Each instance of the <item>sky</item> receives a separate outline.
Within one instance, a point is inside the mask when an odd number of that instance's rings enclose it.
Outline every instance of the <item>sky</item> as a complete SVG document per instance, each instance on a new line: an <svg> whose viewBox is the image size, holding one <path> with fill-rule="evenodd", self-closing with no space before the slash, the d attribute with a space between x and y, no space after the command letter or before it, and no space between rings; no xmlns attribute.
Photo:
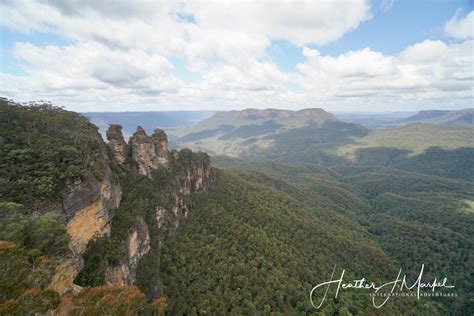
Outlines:
<svg viewBox="0 0 474 316"><path fill-rule="evenodd" d="M44 99L78 112L104 111L226 110L252 108L271 108L296 109L319 107L331 111L368 111L383 112L434 109L459 109L473 107L474 79L474 0L445 0L419 1L405 0L267 1L116 1L91 0L77 1L26 1L0 0L0 95L21 102Z"/></svg>

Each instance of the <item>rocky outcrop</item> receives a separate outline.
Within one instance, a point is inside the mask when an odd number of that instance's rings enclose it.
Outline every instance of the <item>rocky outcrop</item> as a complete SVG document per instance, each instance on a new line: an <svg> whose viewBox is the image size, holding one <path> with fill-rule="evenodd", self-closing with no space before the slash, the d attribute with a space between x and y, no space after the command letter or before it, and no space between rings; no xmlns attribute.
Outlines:
<svg viewBox="0 0 474 316"><path fill-rule="evenodd" d="M150 249L150 236L149 229L143 218L139 218L135 226L129 234L124 246L126 254L126 258L121 265L114 267L108 267L106 274L106 280L107 284L132 285L136 283L136 269L140 260Z"/></svg>
<svg viewBox="0 0 474 316"><path fill-rule="evenodd" d="M138 168L138 173L142 175L150 176L152 171L158 169L160 166L167 167L169 160L168 143L167 136L163 130L159 129L155 129L154 133L150 136L147 135L143 128L139 126L130 141L131 152L133 161L135 162Z"/></svg>
<svg viewBox="0 0 474 316"><path fill-rule="evenodd" d="M150 236L148 227L143 218L139 218L139 219L135 227L130 234L126 242L127 248L127 265L131 271L135 271L139 261L150 249ZM133 274L130 276L132 284L135 280L135 276Z"/></svg>
<svg viewBox="0 0 474 316"><path fill-rule="evenodd" d="M128 154L128 146L123 137L121 130L122 130L122 126L113 124L112 123L106 133L106 136L113 153L115 161L120 165L124 164L127 158Z"/></svg>
<svg viewBox="0 0 474 316"><path fill-rule="evenodd" d="M123 170L118 172L134 172L153 179L153 171L162 172L168 182L163 192L164 200L169 201L166 205L155 205L153 209L155 221L148 223L141 217L137 218L134 225L129 229L127 237L122 243L123 258L117 266L108 266L105 275L106 284L135 285L137 277L137 268L141 259L153 249L160 251L164 238L149 235L158 232L163 235L174 233L182 218L187 217L192 208L188 198L191 194L208 191L213 182L213 175L208 155L203 153L194 153L187 149L169 152L167 136L161 129L157 129L149 137L140 126L127 144L124 139L119 125L111 125L107 133L113 161L109 160L108 152L105 144L98 138L98 149L90 170L84 170L84 179L65 188L64 200L60 206L70 239L69 247L71 251L69 256L63 259L59 265L49 287L62 295L66 293L77 293L82 288L72 283L84 265L82 257L90 241L96 238L110 235L112 218L120 204L122 195L121 188L111 168L115 164L121 165ZM149 294L152 298L163 293L159 281ZM153 247L151 242L152 236L156 242Z"/></svg>
<svg viewBox="0 0 474 316"><path fill-rule="evenodd" d="M72 258L67 258L60 263L56 268L55 273L52 278L49 288L57 292L61 295L69 292L75 294L81 291L81 287L72 283L82 267L82 261L77 257Z"/></svg>
<svg viewBox="0 0 474 316"><path fill-rule="evenodd" d="M143 128L139 127L129 141L129 147L131 160L123 167L131 171L154 179L153 171L157 171L158 178L162 175L167 183L161 186L167 189L161 192L169 203L165 205L155 205L153 209L155 221L148 223L141 217L137 219L135 226L131 228L123 245L124 260L117 266L109 266L106 272L106 280L107 284L132 285L136 283L136 271L139 261L152 249L150 232L158 233L161 237L154 236L158 243L153 246L156 252L160 250L165 235L174 233L179 225L181 219L187 217L192 208L189 202L191 194L208 191L214 181L209 156L204 153L194 153L188 149L168 151L168 144L167 137L164 131L156 129L152 135L148 137ZM153 290L147 296L155 297L163 291L157 283ZM122 135L116 135L120 139Z"/></svg>
<svg viewBox="0 0 474 316"><path fill-rule="evenodd" d="M115 211L119 206L121 199L122 193L120 184L114 180L112 170L107 162L108 158L105 145L98 137L98 141L100 145L97 154L102 159L98 159L93 165L94 173L90 170L84 170L84 179L77 183L71 184L64 192L64 200L61 205L62 211L62 215L67 225L67 231L70 237L69 247L71 251L69 255L59 264L53 277L50 287L62 295L67 292L77 292L80 287L73 284L74 279L82 268L83 264L82 255L85 251L89 242L95 238L110 234L111 220Z"/></svg>
<svg viewBox="0 0 474 316"><path fill-rule="evenodd" d="M67 226L67 231L71 238L70 247L75 254L82 254L85 250L90 240L97 237L101 237L110 233L110 222L112 215L111 210L118 208L121 196L121 192L120 187L112 184L109 179L105 179L100 185L100 194L98 198L89 205L78 211L74 217L69 222Z"/></svg>
<svg viewBox="0 0 474 316"><path fill-rule="evenodd" d="M190 193L207 191L212 184L211 177L212 179L210 160L208 156L206 155L200 159L191 160L187 157L193 154L189 149L184 149L179 152L174 150L172 153L173 160L177 165L185 166L180 173L176 175L176 187L179 188L179 192L183 194L190 194Z"/></svg>

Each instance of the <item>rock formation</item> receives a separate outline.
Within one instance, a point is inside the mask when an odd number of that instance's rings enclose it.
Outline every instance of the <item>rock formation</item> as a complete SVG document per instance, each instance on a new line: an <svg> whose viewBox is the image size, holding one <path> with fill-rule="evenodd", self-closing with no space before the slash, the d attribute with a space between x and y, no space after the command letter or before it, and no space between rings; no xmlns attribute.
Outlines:
<svg viewBox="0 0 474 316"><path fill-rule="evenodd" d="M82 255L85 251L89 242L95 238L108 235L110 232L110 224L115 210L119 207L122 194L121 185L114 179L112 170L107 162L108 158L105 144L100 140L100 136L97 134L98 140L100 145L97 154L103 162L97 161L94 164L96 173L94 174L89 170L84 170L84 179L78 183L75 183L65 189L64 196L64 200L61 205L63 215L67 224L67 231L70 237L69 247L71 251L70 255L60 263L52 280L50 287L61 294L71 291L75 292L80 288L73 284L74 279L82 268L83 264Z"/></svg>
<svg viewBox="0 0 474 316"><path fill-rule="evenodd" d="M194 153L190 150L186 149L179 151L174 150L170 152L168 148L167 134L162 129L156 129L151 136L147 135L143 128L139 127L129 140L128 147L130 160L126 163L121 163L123 154L116 155L117 152L122 153L122 144L123 137L117 125L111 125L106 135L110 135L109 144L113 151L116 162L121 165L130 172L134 172L151 178L154 176L153 171L166 175L167 183L167 191L162 193L171 201L168 205L155 205L153 210L155 214L156 226L155 232L158 230L164 234L173 234L178 226L181 218L186 217L192 209L187 197L194 193L207 192L213 183L213 175L208 155L203 153ZM105 278L107 284L134 285L136 281L136 270L139 262L151 249L150 243L152 227L141 217L136 220L134 227L130 228L127 239L123 242L124 258L118 266L108 266ZM161 295L162 290L158 283L151 296ZM162 240L158 245L161 249Z"/></svg>
<svg viewBox="0 0 474 316"><path fill-rule="evenodd" d="M113 151L115 160L119 165L123 165L127 159L128 153L128 146L123 137L121 130L122 130L122 126L113 124L109 128L106 133L107 140L109 141L109 145Z"/></svg>
<svg viewBox="0 0 474 316"><path fill-rule="evenodd" d="M150 176L152 171L158 169L160 166L167 167L169 159L168 144L167 136L163 130L159 129L155 129L154 133L150 136L147 135L143 128L139 126L130 141L131 152L133 161L137 164L139 174Z"/></svg>
<svg viewBox="0 0 474 316"><path fill-rule="evenodd" d="M106 281L108 284L127 285L133 285L136 281L136 270L139 261L150 249L150 235L148 226L142 218L139 218L135 227L131 231L124 245L126 256L124 261L121 265L114 267L108 267L106 274Z"/></svg>
<svg viewBox="0 0 474 316"><path fill-rule="evenodd" d="M167 136L163 130L157 128L150 137L139 126L127 145L122 134L120 125L111 125L106 134L112 153L110 159L104 143L97 134L98 139L97 160L93 162L94 170L84 170L84 179L65 188L63 201L60 206L50 207L62 209L62 215L67 225L67 231L71 238L69 243L70 255L61 261L49 287L61 294L79 292L81 287L72 283L85 264L82 257L91 240L110 235L112 219L121 202L122 189L113 170L117 165L122 167L123 172L135 173L152 178L153 171L164 172L168 177L166 196L171 203L166 205L156 205L153 210L155 214L154 232L159 231L165 234L173 234L178 226L181 219L186 217L192 209L187 197L194 193L208 191L214 181L209 158L205 153L194 153L187 149L169 151ZM104 278L107 284L136 285L136 270L141 258L151 251L151 223L147 223L144 218L138 217L133 226L129 228L128 235L122 246L124 257L118 266L108 266ZM154 298L162 294L161 284L156 284L151 294ZM163 245L161 240L158 249Z"/></svg>

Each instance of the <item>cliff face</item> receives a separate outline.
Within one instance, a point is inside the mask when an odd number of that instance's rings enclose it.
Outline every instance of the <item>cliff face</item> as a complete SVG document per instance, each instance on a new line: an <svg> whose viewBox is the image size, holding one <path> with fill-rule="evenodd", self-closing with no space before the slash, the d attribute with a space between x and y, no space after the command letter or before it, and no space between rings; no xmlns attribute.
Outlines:
<svg viewBox="0 0 474 316"><path fill-rule="evenodd" d="M152 171L158 169L160 166L167 167L169 157L167 136L162 129L156 129L151 136L147 135L142 127L138 127L136 132L133 135L130 141L130 145L132 154L132 158L138 168L138 173L142 175L150 176ZM114 124L110 127L113 128Z"/></svg>
<svg viewBox="0 0 474 316"><path fill-rule="evenodd" d="M111 125L109 129L107 130L106 135L108 141L114 155L115 161L120 165L124 164L127 158L128 154L128 146L124 139L121 131L122 129L121 125Z"/></svg>
<svg viewBox="0 0 474 316"><path fill-rule="evenodd" d="M127 239L124 244L124 250L126 254L125 259L120 265L115 267L109 266L107 269L105 278L108 284L127 285L133 285L136 281L136 269L141 258L150 251L150 234L148 226L142 217L137 219L136 226L130 231Z"/></svg>
<svg viewBox="0 0 474 316"><path fill-rule="evenodd" d="M186 149L179 151L169 151L167 136L164 131L157 129L149 137L140 126L130 139L125 154L120 126L111 125L107 134L109 138L109 145L115 154L114 157L126 172L136 173L152 179L156 176L164 178L161 188L157 186L167 203L157 203L148 212L151 216L152 220L139 216L128 230L127 237L122 244L123 259L118 265L108 266L105 277L106 284L133 285L137 283L137 267L141 259L150 252L159 252L165 236L174 233L181 219L187 217L192 208L188 198L193 194L208 191L212 185L214 180L209 158L205 153L194 153ZM158 281L152 292L152 298L161 295L162 291ZM127 156L131 158L127 163L123 163L122 156ZM159 241L153 245L150 240L154 239Z"/></svg>
<svg viewBox="0 0 474 316"><path fill-rule="evenodd" d="M194 153L189 150L169 151L167 137L164 131L157 129L149 137L140 126L126 144L119 125L111 125L107 133L109 150L98 134L96 155L93 164L94 172L85 169L83 179L67 187L64 191L64 199L61 205L63 217L67 225L67 231L70 236L70 254L60 263L52 280L50 288L62 294L69 292L76 293L82 289L73 282L86 263L83 258L89 244L94 239L111 237L112 219L119 212L122 199L122 187L117 179L123 176L144 176L149 179L147 188L161 196L143 215L137 216L125 228L125 237L120 239L118 252L122 254L120 261L106 267L104 278L106 284L137 285L137 268L143 257L150 253L159 254L166 235L173 234L183 218L187 217L192 208L189 197L195 193L208 191L213 182L213 175L208 155L201 153ZM147 291L148 296L153 298L162 295L162 289L157 279L152 289ZM164 177L158 182L153 177Z"/></svg>
<svg viewBox="0 0 474 316"><path fill-rule="evenodd" d="M84 179L66 188L64 192L64 200L61 206L63 215L67 224L67 232L70 236L69 248L71 252L59 265L53 278L50 287L61 294L71 290L76 292L79 288L72 283L83 266L82 255L85 251L89 242L95 238L109 235L111 227L111 220L115 211L119 206L121 201L122 191L120 184L114 179L112 171L109 164L105 162L108 158L106 146L97 133L99 148L97 152L98 160L94 162L95 174L88 170L84 170Z"/></svg>
<svg viewBox="0 0 474 316"><path fill-rule="evenodd" d="M3 310L25 312L24 303L35 308L38 314L48 307L57 305L57 295L44 290L52 290L61 295L61 304L58 310L47 314L69 314L64 308L74 307L72 301L84 299L77 293L104 291L98 286L110 284L132 285L137 287L151 299L161 295L160 270L161 248L166 239L192 209L192 194L205 191L211 186L212 176L208 155L187 151L169 152L166 134L158 128L149 136L140 127L127 144L118 125L111 126L107 133L108 145L102 140L97 128L82 115L55 107L48 103L23 105L0 98L0 166L0 219L2 231L1 238L8 240L3 250L11 249L2 258L14 272L7 274L7 283L14 284L3 297ZM120 293L132 293L137 303L143 297L134 288L126 287ZM31 272L35 278L27 278L20 284L15 284L22 274ZM36 309L35 298L40 298L42 307ZM119 287L107 287L104 293Z"/></svg>

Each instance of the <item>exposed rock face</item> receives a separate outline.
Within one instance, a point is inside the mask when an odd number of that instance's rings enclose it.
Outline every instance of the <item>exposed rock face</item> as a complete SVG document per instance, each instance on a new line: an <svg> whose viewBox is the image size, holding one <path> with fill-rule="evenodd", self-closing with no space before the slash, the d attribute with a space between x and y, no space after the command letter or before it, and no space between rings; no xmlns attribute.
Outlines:
<svg viewBox="0 0 474 316"><path fill-rule="evenodd" d="M110 211L118 208L121 195L120 187L114 186L107 178L100 184L100 196L94 202L77 212L75 216L70 220L67 226L68 233L71 237L70 246L74 253L78 254L82 254L85 250L89 241L94 238L110 234L110 222L112 215Z"/></svg>
<svg viewBox="0 0 474 316"><path fill-rule="evenodd" d="M129 234L125 243L126 259L120 266L114 267L108 267L106 274L106 281L108 284L129 285L133 285L136 281L136 270L139 261L150 249L150 236L149 229L143 218L139 218L135 226Z"/></svg>
<svg viewBox="0 0 474 316"><path fill-rule="evenodd" d="M114 161L109 161L105 144L98 139L99 147L96 160L92 165L95 172L84 170L84 179L71 185L65 189L63 202L58 207L62 208L62 215L67 226L67 231L71 237L69 246L71 253L58 266L50 286L62 295L66 293L77 293L82 288L72 283L84 264L82 257L90 241L96 238L110 235L112 218L121 201L122 193L120 185L115 179L111 166L115 163L121 165L128 172L134 172L151 178L154 170L162 170L170 182L163 194L168 198L170 204L154 206L153 211L156 222L148 223L141 217L137 218L134 226L130 228L127 239L122 243L124 258L118 266L108 267L105 276L106 284L135 285L137 277L137 268L140 261L150 251L160 251L163 239L149 235L158 231L162 234L173 234L178 226L181 219L186 217L192 209L188 198L190 194L207 191L213 183L213 176L208 155L201 153L193 153L189 150L173 151L169 153L167 137L164 131L157 129L149 137L140 126L127 145L124 139L119 125L111 125L107 133ZM159 281L146 296L153 298L163 295ZM158 242L152 245L151 236Z"/></svg>
<svg viewBox="0 0 474 316"><path fill-rule="evenodd" d="M181 218L186 217L192 209L187 197L192 194L209 190L213 182L213 175L208 155L203 153L194 153L186 149L179 151L174 150L170 153L168 149L167 135L161 129L156 129L152 135L148 137L142 127L138 127L136 133L130 138L129 145L132 159L127 167L130 170L151 178L153 170L161 169L169 178L170 182L165 194L171 203L165 207L161 205L156 205L153 210L156 221L152 223L157 227L152 227L142 218L138 218L136 224L129 232L128 237L123 244L125 259L117 266L107 268L106 279L107 284L131 285L136 283L136 271L139 261L151 250L150 231L159 232L159 234L173 234L178 226ZM157 283L154 289L146 296L153 298L160 296L162 292L161 286ZM161 249L163 240L159 239L158 245L154 251Z"/></svg>
<svg viewBox="0 0 474 316"><path fill-rule="evenodd" d="M116 162L120 165L124 164L128 155L128 146L123 137L121 130L122 130L122 126L113 124L112 123L106 133L107 140L109 141L109 145L112 149Z"/></svg>
<svg viewBox="0 0 474 316"><path fill-rule="evenodd" d="M168 151L168 143L167 136L162 129L155 129L154 133L150 136L148 136L142 127L138 127L136 132L133 135L130 141L130 145L132 153L132 159L138 165L138 174L149 176L153 170L157 170L160 166L167 167L169 162Z"/></svg>
<svg viewBox="0 0 474 316"><path fill-rule="evenodd" d="M179 189L180 193L185 194L196 192L200 192L207 191L212 183L211 178L211 170L210 161L207 155L205 158L193 161L179 174L176 177L176 185ZM182 156L190 155L188 154L192 152L188 149L184 149L180 152L174 151L172 153L173 160L181 164L183 160L187 158Z"/></svg>
<svg viewBox="0 0 474 316"><path fill-rule="evenodd" d="M122 194L120 184L114 181L111 168L108 164L96 162L95 167L100 176L100 180L89 171L84 172L85 176L83 181L75 184L66 190L64 200L62 204L62 213L67 224L67 231L71 238L69 245L71 252L69 256L63 260L56 270L49 287L63 294L70 291L77 292L80 287L73 284L74 279L82 268L83 262L81 255L84 253L89 242L94 238L110 234L110 222L113 216L114 212L119 206ZM105 143L100 142L101 147L98 153L104 160L107 159Z"/></svg>
<svg viewBox="0 0 474 316"><path fill-rule="evenodd" d="M149 230L147 225L141 217L137 223L135 227L130 234L127 240L128 266L133 270L137 267L139 259L145 255L150 249L150 239Z"/></svg>
<svg viewBox="0 0 474 316"><path fill-rule="evenodd" d="M49 288L57 292L62 295L68 292L77 293L81 290L80 286L73 284L75 278L79 272L82 267L82 263L80 259L76 257L74 258L68 258L62 261L56 269L51 281Z"/></svg>

